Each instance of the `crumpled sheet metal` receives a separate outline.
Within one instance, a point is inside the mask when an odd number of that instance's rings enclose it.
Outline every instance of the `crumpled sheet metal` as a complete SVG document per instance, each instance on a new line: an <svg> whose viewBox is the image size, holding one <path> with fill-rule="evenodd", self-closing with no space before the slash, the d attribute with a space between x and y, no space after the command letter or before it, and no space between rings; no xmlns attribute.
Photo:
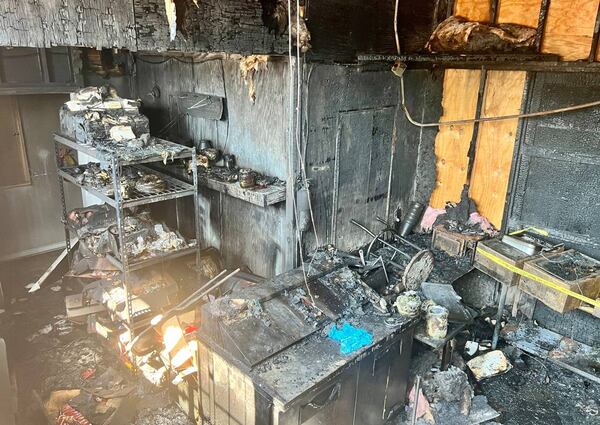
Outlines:
<svg viewBox="0 0 600 425"><path fill-rule="evenodd" d="M522 52L531 51L534 45L537 29L517 24L504 24L490 25L483 23L470 21L465 18L457 16L451 16L439 24L431 36L425 47L430 53L465 53Z"/></svg>

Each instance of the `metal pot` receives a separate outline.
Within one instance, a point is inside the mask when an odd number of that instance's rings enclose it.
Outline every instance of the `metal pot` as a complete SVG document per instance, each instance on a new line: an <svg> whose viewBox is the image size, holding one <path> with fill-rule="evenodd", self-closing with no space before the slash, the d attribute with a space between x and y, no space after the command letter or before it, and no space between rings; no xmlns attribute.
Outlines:
<svg viewBox="0 0 600 425"><path fill-rule="evenodd" d="M203 140L198 141L196 147L198 151L202 151L209 148L212 148L213 146L211 141L206 139L201 139Z"/></svg>
<svg viewBox="0 0 600 425"><path fill-rule="evenodd" d="M249 169L240 169L239 174L239 181L240 187L245 188L251 188L255 186L256 184L256 174L253 170Z"/></svg>

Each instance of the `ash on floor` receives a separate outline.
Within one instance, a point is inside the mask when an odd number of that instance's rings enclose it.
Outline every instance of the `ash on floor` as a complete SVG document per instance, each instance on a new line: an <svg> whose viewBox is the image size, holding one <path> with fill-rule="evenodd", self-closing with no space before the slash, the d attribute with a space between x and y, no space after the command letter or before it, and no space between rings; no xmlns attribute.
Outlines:
<svg viewBox="0 0 600 425"><path fill-rule="evenodd" d="M492 419L488 422L474 422L460 413L460 402L447 403L460 393L456 384L453 390L441 395L444 400L443 407L452 407L454 412L446 408L447 412L432 409L435 417L435 425L471 425L475 423L513 425L535 424L552 425L600 425L600 384L569 371L555 364L533 356L509 345L502 345L498 347L505 353L512 365L512 369L505 373L487 378L477 382L473 375L466 366L465 362L470 357L461 355L462 348L457 347L454 353L451 368L463 370L469 377L474 396L471 402L471 413L475 410L485 411L485 405L499 413L499 417ZM432 370L436 371L440 364L439 356L427 348L418 343L414 345L410 383L414 382L416 374L428 380ZM476 322L476 326L471 329L471 336L476 335L485 339L489 331L483 322ZM411 425L412 409L408 407L393 424L398 425ZM430 404L437 397L422 382L422 386ZM421 417L415 423L419 425L429 425L433 423ZM486 415L475 415L482 419Z"/></svg>
<svg viewBox="0 0 600 425"><path fill-rule="evenodd" d="M585 379L552 363L526 355L521 355L518 360L513 361L513 369L505 374L482 381L480 389L488 398L489 404L502 414L499 421L504 425L540 424L549 425L579 424L583 425L600 424L600 384Z"/></svg>
<svg viewBox="0 0 600 425"><path fill-rule="evenodd" d="M193 425L193 423L177 406L172 405L162 408L150 408L139 411L138 415L133 425Z"/></svg>
<svg viewBox="0 0 600 425"><path fill-rule="evenodd" d="M168 397L146 382L144 378L133 375L118 358L115 349L107 346L101 337L87 334L85 326L72 324L65 320L64 296L80 292L81 288L78 284L55 280L47 281L38 292L28 293L25 286L42 275L58 254L51 253L0 265L0 276L6 299L5 311L0 314L0 336L6 340L10 367L17 381L18 395L18 425L38 425L47 422L36 398L46 399L53 391L75 388L92 388L107 375L119 381L119 388L130 387L132 396L140 402L132 424L189 425L193 424L176 405L170 403Z"/></svg>

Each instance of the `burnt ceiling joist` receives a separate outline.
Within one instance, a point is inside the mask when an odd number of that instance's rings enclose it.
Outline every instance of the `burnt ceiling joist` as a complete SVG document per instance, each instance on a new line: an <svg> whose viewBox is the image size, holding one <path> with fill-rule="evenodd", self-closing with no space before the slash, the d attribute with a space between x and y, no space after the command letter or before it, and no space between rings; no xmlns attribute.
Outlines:
<svg viewBox="0 0 600 425"><path fill-rule="evenodd" d="M359 0L322 0L318 2L300 2L299 15L303 17L297 29L295 20L288 29L288 0L47 0L43 2L4 0L0 3L0 46L41 48L55 46L127 49L131 51L173 52L221 52L246 55L255 54L288 55L288 33L291 29L294 41L298 32L302 50L315 60L353 61L358 53L391 54L395 52L393 33L390 29L393 21L394 4L386 0L374 0L370 2ZM296 2L293 0L291 14L296 15Z"/></svg>

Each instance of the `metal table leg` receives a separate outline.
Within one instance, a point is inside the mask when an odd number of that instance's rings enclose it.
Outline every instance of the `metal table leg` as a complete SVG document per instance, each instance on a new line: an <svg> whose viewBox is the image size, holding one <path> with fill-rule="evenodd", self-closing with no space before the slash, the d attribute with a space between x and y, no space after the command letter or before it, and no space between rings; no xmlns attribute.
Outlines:
<svg viewBox="0 0 600 425"><path fill-rule="evenodd" d="M453 350L451 342L452 342L452 338L444 344L442 352L441 363L440 367L441 371L446 371L448 368L450 364L452 358L452 354Z"/></svg>
<svg viewBox="0 0 600 425"><path fill-rule="evenodd" d="M496 318L496 322L493 335L492 342L492 350L495 350L497 346L501 324L503 311L505 306L506 299L508 291L508 285L504 284L500 284L502 285Z"/></svg>

